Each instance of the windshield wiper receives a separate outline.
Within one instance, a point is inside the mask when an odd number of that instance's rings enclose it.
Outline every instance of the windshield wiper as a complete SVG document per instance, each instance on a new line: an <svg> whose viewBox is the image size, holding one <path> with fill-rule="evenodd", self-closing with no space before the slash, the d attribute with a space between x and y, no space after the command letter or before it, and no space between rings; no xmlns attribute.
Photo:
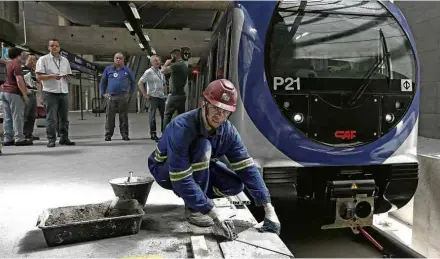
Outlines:
<svg viewBox="0 0 440 259"><path fill-rule="evenodd" d="M368 80L368 81L361 85L357 92L354 95L348 102L348 107L353 107L356 103L361 97L368 86L370 84L371 80L370 78L372 75L376 70L381 65L384 60L386 60L388 77L386 75L388 88L390 87L390 77L391 73L390 60L390 55L384 34L383 35L382 29L379 29L380 39L381 44L382 42L383 55L380 59L378 58L377 60L364 76L362 81Z"/></svg>
<svg viewBox="0 0 440 259"><path fill-rule="evenodd" d="M286 41L284 45L278 53L275 53L276 57L276 61L275 64L278 64L279 59L290 42L290 39L292 39L292 45L296 45L294 38L294 36L297 32L300 25L305 15L305 9L307 5L307 1L301 1L297 11L298 15L295 18L294 22L291 26L291 30L286 38L289 39L288 41Z"/></svg>

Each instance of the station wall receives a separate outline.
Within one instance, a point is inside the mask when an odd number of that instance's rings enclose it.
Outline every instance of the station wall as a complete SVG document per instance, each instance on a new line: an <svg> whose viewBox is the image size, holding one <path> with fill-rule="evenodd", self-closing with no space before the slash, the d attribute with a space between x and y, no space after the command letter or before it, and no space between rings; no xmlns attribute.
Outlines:
<svg viewBox="0 0 440 259"><path fill-rule="evenodd" d="M421 89L420 108L419 135L428 138L440 138L440 25L440 2L436 1L395 1L395 4L399 7L406 18L415 39L421 66Z"/></svg>

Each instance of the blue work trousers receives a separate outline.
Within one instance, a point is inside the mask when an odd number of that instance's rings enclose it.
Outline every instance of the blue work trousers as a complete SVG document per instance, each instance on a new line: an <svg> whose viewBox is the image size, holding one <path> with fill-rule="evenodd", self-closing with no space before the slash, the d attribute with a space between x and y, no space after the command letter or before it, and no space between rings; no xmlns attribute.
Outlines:
<svg viewBox="0 0 440 259"><path fill-rule="evenodd" d="M192 177L197 185L199 185L204 194L211 199L237 195L238 194L243 191L244 187L243 183L237 174L231 170L223 163L219 161L215 161L211 159L209 163L209 167L203 170L193 172ZM174 190L170 179L168 162L167 160L161 163L150 163L149 165L150 171L158 184L165 189ZM207 160L206 154L210 153L211 145L209 141L203 138L201 138L193 144L189 153L192 154L190 158L190 163L193 164L202 162ZM180 195L174 191L176 195L180 197Z"/></svg>

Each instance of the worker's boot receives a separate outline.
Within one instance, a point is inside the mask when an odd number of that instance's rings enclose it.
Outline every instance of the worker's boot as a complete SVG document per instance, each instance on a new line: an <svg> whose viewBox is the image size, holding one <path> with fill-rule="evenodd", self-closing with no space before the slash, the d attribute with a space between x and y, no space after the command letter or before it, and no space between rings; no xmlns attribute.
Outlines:
<svg viewBox="0 0 440 259"><path fill-rule="evenodd" d="M205 215L192 209L186 205L185 206L185 215L189 223L193 224L200 227L209 227L213 225L214 225L214 220L213 222L212 218L207 215Z"/></svg>

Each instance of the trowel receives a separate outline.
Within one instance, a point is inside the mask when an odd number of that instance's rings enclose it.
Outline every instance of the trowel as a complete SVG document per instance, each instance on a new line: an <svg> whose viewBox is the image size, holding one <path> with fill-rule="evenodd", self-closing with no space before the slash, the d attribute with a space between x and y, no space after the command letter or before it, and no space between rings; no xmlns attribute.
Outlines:
<svg viewBox="0 0 440 259"><path fill-rule="evenodd" d="M131 171L130 170L128 178L126 182L126 183L130 183L133 177L133 172Z"/></svg>

